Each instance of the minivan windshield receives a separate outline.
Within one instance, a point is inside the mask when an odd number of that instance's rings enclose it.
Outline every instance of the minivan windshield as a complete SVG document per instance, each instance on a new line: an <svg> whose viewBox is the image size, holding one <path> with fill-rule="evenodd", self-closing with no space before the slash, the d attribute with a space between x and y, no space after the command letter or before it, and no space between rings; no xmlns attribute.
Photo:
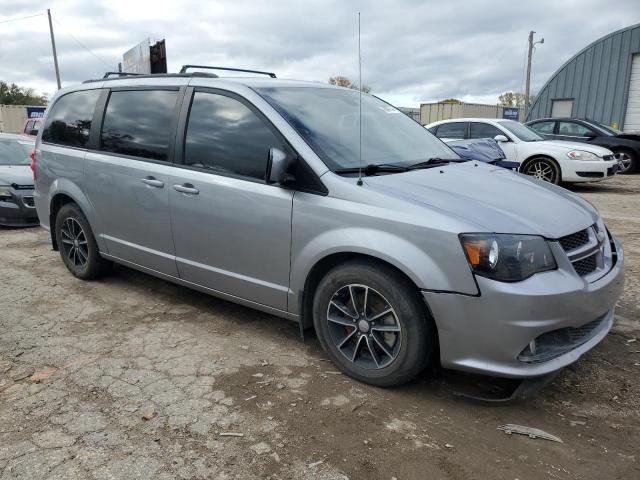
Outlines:
<svg viewBox="0 0 640 480"><path fill-rule="evenodd" d="M499 125L506 129L522 141L527 142L541 141L545 139L542 137L531 128L520 123L512 120L507 120L503 121L498 121Z"/></svg>
<svg viewBox="0 0 640 480"><path fill-rule="evenodd" d="M297 131L331 170L356 168L359 164L360 133L359 92L345 89L314 87L272 87L256 89ZM395 108L373 96L362 93L362 164L370 166L393 166L404 167L432 159L459 160L459 156L419 124Z"/></svg>
<svg viewBox="0 0 640 480"><path fill-rule="evenodd" d="M35 143L28 140L24 140L4 139L0 138L0 165L30 165L30 155L34 147Z"/></svg>

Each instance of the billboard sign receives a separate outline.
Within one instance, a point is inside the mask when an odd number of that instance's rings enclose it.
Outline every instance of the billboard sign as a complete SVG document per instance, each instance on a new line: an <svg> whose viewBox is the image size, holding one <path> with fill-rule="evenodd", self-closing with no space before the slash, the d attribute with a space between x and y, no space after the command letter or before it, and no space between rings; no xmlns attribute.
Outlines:
<svg viewBox="0 0 640 480"><path fill-rule="evenodd" d="M508 119L518 121L519 117L519 110L518 108L508 107L503 107L503 117L504 119Z"/></svg>
<svg viewBox="0 0 640 480"><path fill-rule="evenodd" d="M143 74L151 74L150 41L148 38L124 53L123 57L122 68L123 72Z"/></svg>
<svg viewBox="0 0 640 480"><path fill-rule="evenodd" d="M35 107L31 107L27 106L26 108L27 112L27 117L28 119L32 119L43 118L46 107L42 106Z"/></svg>

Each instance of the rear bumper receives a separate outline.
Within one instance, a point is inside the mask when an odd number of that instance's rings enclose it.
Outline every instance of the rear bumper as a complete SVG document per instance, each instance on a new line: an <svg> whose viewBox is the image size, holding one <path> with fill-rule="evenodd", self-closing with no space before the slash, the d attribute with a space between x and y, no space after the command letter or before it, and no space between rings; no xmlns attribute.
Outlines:
<svg viewBox="0 0 640 480"><path fill-rule="evenodd" d="M618 161L614 159L606 161L585 161L573 160L565 162L562 166L562 180L566 182L585 182L602 181L615 175L618 167Z"/></svg>
<svg viewBox="0 0 640 480"><path fill-rule="evenodd" d="M602 340L613 326L615 304L622 292L624 284L623 253L620 244L614 239L618 254L617 260L610 271L596 282L589 283L574 272L559 270L541 273L521 282L504 283L478 277L480 296L430 292L423 292L424 298L432 312L438 328L442 367L510 378L529 378L549 374L572 363ZM528 348L532 340L545 349L544 355L532 355Z"/></svg>
<svg viewBox="0 0 640 480"><path fill-rule="evenodd" d="M12 227L25 226L32 226L39 225L39 221L35 207L32 190L24 190L12 192L12 201L0 201L0 225Z"/></svg>

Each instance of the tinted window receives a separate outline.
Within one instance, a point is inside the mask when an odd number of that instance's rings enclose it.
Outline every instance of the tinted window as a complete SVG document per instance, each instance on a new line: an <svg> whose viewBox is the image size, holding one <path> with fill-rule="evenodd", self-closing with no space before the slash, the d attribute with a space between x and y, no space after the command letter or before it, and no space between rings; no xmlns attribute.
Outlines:
<svg viewBox="0 0 640 480"><path fill-rule="evenodd" d="M110 152L158 160L167 160L169 141L177 96L177 91L160 90L142 91L115 91L111 93L106 109L101 136L101 149Z"/></svg>
<svg viewBox="0 0 640 480"><path fill-rule="evenodd" d="M489 138L493 138L498 135L504 135L504 133L494 126L489 124L476 122L472 122L470 125L470 137L468 137L472 139Z"/></svg>
<svg viewBox="0 0 640 480"><path fill-rule="evenodd" d="M96 103L100 94L100 90L86 90L73 92L63 96L56 102L47 116L42 138L44 142L80 147L84 147L88 143L92 119Z"/></svg>
<svg viewBox="0 0 640 480"><path fill-rule="evenodd" d="M464 139L466 132L466 122L453 122L451 123L446 123L438 125L437 136L438 138L459 139Z"/></svg>
<svg viewBox="0 0 640 480"><path fill-rule="evenodd" d="M537 132L541 134L553 134L555 123L555 122L550 121L548 122L540 122L530 125L530 128L534 129Z"/></svg>
<svg viewBox="0 0 640 480"><path fill-rule="evenodd" d="M572 136L579 137L586 137L595 135L592 130L580 124L572 122L559 122L558 135Z"/></svg>
<svg viewBox="0 0 640 480"><path fill-rule="evenodd" d="M250 109L238 100L222 95L200 92L196 92L193 99L186 133L184 163L187 165L222 173L227 173L261 179L265 178L266 167L270 148L275 147L283 149L282 143L265 123Z"/></svg>

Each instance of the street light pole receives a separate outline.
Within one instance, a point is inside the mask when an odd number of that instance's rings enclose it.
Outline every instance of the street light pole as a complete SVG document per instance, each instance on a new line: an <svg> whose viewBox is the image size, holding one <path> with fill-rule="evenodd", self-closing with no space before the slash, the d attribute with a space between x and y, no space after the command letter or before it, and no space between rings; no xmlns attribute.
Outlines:
<svg viewBox="0 0 640 480"><path fill-rule="evenodd" d="M61 86L59 70L57 56L54 34L52 24L52 19L50 9L47 9L48 20L49 24L51 41L55 70L57 85L58 90L61 90Z"/></svg>
<svg viewBox="0 0 640 480"><path fill-rule="evenodd" d="M534 43L533 39L536 32L530 30L528 40L528 48L527 71L526 76L525 99L525 114L527 114L530 106L530 84L531 70L532 56L533 50L536 44L544 44L544 37L539 41Z"/></svg>

